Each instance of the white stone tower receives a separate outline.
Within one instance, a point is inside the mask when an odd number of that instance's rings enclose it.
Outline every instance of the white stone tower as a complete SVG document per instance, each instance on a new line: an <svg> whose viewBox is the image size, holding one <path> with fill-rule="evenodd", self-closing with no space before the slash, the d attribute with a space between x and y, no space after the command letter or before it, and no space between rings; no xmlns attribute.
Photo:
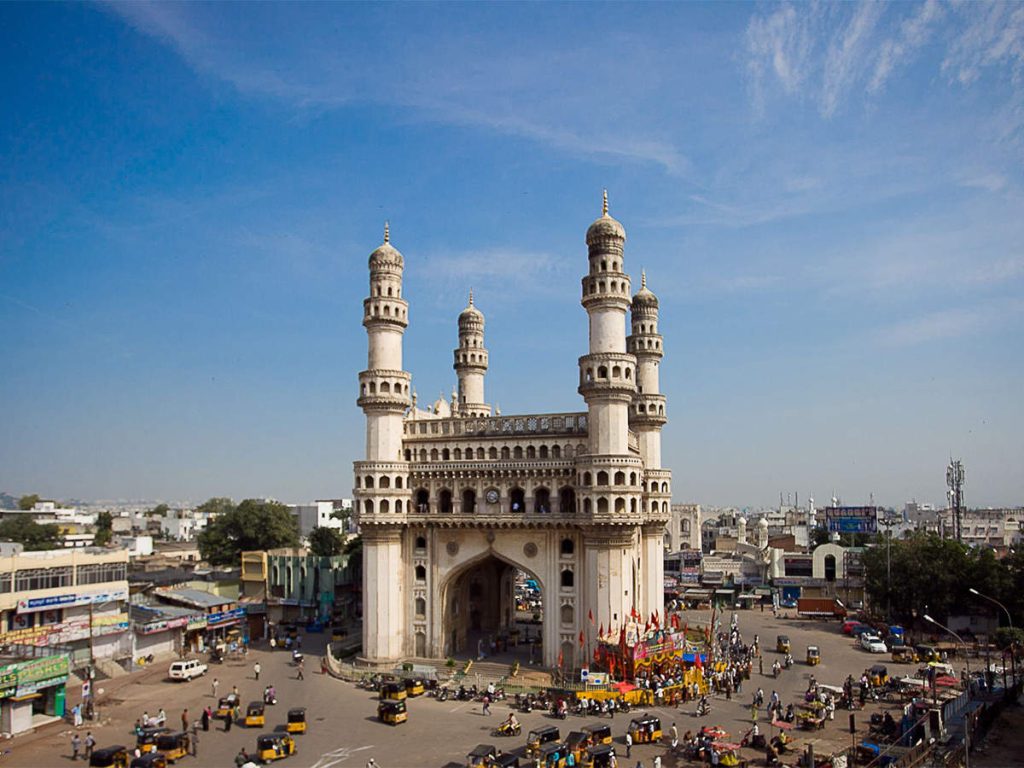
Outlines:
<svg viewBox="0 0 1024 768"><path fill-rule="evenodd" d="M484 346L484 315L474 306L472 289L469 295L468 306L460 314L458 320L458 331L459 339L458 348L454 350L454 368L458 376L457 415L461 417L485 417L491 415L491 410L484 400L484 380L488 365L488 351Z"/></svg>
<svg viewBox="0 0 1024 768"><path fill-rule="evenodd" d="M364 583L363 588L364 656L376 660L399 659L402 655L406 609L401 582L393 577L403 569L401 534L410 510L411 492L409 487L410 465L403 458L403 419L410 402L410 374L403 370L402 341L408 322L408 304L402 297L403 256L390 244L389 229L385 223L384 242L369 257L370 296L364 300L364 324L368 337L368 367L359 374L360 394L357 403L366 415L366 460L355 464L357 486L355 492L359 523L364 543L363 554Z"/></svg>

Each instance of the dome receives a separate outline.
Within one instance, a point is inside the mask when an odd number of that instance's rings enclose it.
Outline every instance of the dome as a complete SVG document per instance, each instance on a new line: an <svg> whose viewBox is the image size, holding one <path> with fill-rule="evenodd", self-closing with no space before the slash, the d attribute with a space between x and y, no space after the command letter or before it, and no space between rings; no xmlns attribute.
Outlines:
<svg viewBox="0 0 1024 768"><path fill-rule="evenodd" d="M468 320L476 320L482 322L484 319L483 313L474 306L472 289L470 292L467 307L459 314L459 321Z"/></svg>
<svg viewBox="0 0 1024 768"><path fill-rule="evenodd" d="M762 517L758 522L758 526L760 529L767 530L769 526L769 524L766 518Z"/></svg>
<svg viewBox="0 0 1024 768"><path fill-rule="evenodd" d="M632 302L634 307L645 307L658 308L658 300L656 295L647 288L645 271L642 271L642 279L641 288L634 296Z"/></svg>
<svg viewBox="0 0 1024 768"><path fill-rule="evenodd" d="M608 214L607 190L603 197L603 209L602 216L593 222L588 229L586 235L586 243L590 245L607 238L612 238L624 241L626 237L624 229L620 222L619 222Z"/></svg>
<svg viewBox="0 0 1024 768"><path fill-rule="evenodd" d="M372 252L369 258L369 267L371 271L378 267L387 266L396 266L399 268L404 268L404 259L401 253L390 244L389 229L389 224L385 221L384 240L382 244Z"/></svg>

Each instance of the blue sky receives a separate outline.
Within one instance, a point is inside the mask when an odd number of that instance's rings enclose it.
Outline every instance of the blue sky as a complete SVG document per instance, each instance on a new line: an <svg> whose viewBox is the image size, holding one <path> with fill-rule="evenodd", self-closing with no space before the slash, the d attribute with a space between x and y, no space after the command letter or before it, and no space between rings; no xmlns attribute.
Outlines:
<svg viewBox="0 0 1024 768"><path fill-rule="evenodd" d="M422 402L451 391L455 320L471 285L487 318L488 398L506 413L584 409L576 390L576 358L586 351L586 317L579 303L586 226L599 214L602 187L628 234L626 265L638 285L641 266L661 299L666 352L661 382L670 402L663 456L675 473L675 500L738 505L772 503L781 491L856 502L942 501L949 454L965 460L969 504L1024 504L1024 251L1024 6L1017 4L258 4L1 4L0 178L0 490L82 498L192 498L268 495L291 501L350 494L352 462L362 450L363 419L354 402L366 351L360 304L367 291L366 259L390 219L393 243L404 252L411 321L404 350Z"/></svg>

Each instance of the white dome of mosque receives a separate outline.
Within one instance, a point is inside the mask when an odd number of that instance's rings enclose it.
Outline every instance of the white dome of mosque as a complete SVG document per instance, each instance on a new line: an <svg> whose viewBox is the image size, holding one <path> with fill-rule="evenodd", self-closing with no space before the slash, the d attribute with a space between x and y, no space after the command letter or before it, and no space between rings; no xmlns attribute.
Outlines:
<svg viewBox="0 0 1024 768"><path fill-rule="evenodd" d="M482 321L484 317L483 313L475 307L473 297L473 291L470 290L467 307L460 313L459 318L460 323L464 319L474 319Z"/></svg>
<svg viewBox="0 0 1024 768"><path fill-rule="evenodd" d="M376 267L386 266L396 266L400 268L404 268L404 259L401 253L390 244L389 228L389 224L385 221L384 240L382 244L372 252L369 258L369 267L372 272Z"/></svg>
<svg viewBox="0 0 1024 768"><path fill-rule="evenodd" d="M658 308L659 303L656 295L647 288L645 271L642 271L641 289L633 296L632 303L634 307L645 307Z"/></svg>
<svg viewBox="0 0 1024 768"><path fill-rule="evenodd" d="M594 244L603 239L610 238L618 239L624 241L626 237L624 229L620 222L615 219L608 214L608 206L607 191L605 191L603 197L602 216L593 222L588 229L586 235L586 243L590 245Z"/></svg>

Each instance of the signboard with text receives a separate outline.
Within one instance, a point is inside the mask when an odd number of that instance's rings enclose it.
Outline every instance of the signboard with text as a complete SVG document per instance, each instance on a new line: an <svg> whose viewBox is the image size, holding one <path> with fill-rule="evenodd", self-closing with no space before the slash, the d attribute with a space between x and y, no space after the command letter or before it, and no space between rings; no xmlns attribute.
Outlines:
<svg viewBox="0 0 1024 768"><path fill-rule="evenodd" d="M825 508L826 518L826 527L830 532L845 533L877 533L877 514L878 508L874 506L861 506L859 507L829 507Z"/></svg>
<svg viewBox="0 0 1024 768"><path fill-rule="evenodd" d="M127 600L129 595L128 589L119 589L101 593L73 594L57 595L39 598L31 598L27 600L19 600L17 604L17 612L22 613L44 611L60 608Z"/></svg>

